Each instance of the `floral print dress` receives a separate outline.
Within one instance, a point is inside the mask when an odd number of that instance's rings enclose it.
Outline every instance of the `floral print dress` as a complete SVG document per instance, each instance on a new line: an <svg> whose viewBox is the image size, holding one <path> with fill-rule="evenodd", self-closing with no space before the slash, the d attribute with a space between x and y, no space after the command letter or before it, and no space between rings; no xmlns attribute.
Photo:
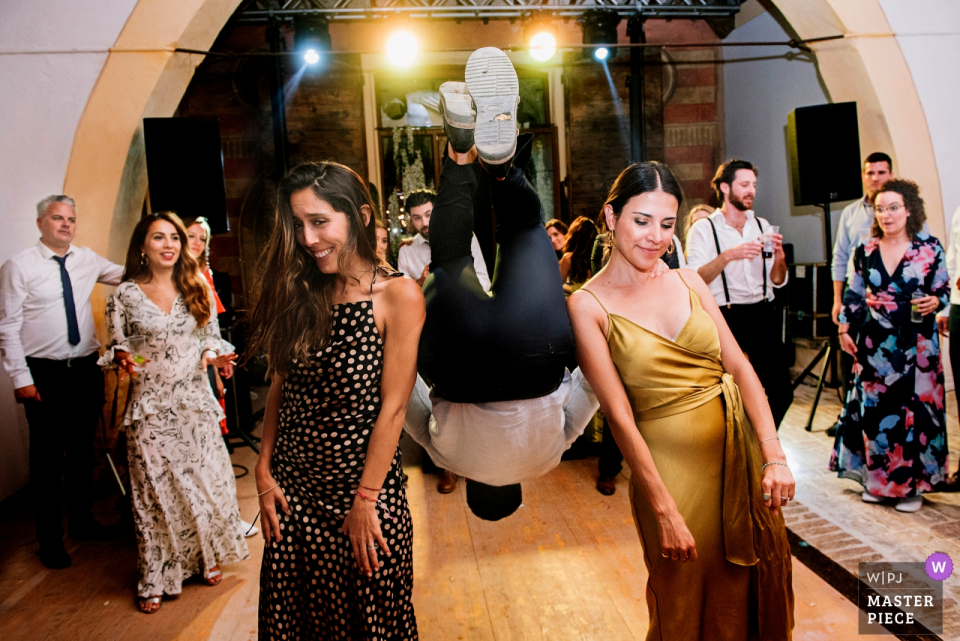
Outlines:
<svg viewBox="0 0 960 641"><path fill-rule="evenodd" d="M943 248L937 239L922 232L917 234L893 273L889 275L882 261L878 238L871 238L856 248L840 321L850 324L850 335L857 343L854 385L848 394L830 462L830 469L843 477L859 481L871 495L894 498L907 498L934 491L946 479L948 453L945 414L944 378L934 314L927 314L919 324L911 321L911 294L918 291L939 297L942 306L948 303L949 285ZM872 294L879 303L874 306L866 305L867 294Z"/></svg>
<svg viewBox="0 0 960 641"><path fill-rule="evenodd" d="M130 383L125 421L133 514L137 533L139 564L138 594L142 597L180 594L182 580L218 565L246 559L250 554L240 530L234 471L218 426L223 413L200 366L202 352L210 348L222 353L233 351L233 346L221 340L215 312L207 324L200 328L180 295L168 314L148 298L136 283L128 281L121 283L108 300L105 311L111 346L100 360L101 366L112 368L115 350L129 351L126 338L140 334L146 338L145 356L150 360Z"/></svg>

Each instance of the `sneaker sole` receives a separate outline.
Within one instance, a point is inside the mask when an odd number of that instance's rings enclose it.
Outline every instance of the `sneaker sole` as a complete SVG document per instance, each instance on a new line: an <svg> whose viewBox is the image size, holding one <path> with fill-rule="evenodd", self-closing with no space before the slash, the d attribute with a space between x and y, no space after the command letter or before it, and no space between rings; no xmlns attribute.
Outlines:
<svg viewBox="0 0 960 641"><path fill-rule="evenodd" d="M461 129L468 129L473 130L475 127L475 117L473 113L472 97L468 94L441 91L440 93L442 98L441 105L444 120L451 126Z"/></svg>
<svg viewBox="0 0 960 641"><path fill-rule="evenodd" d="M483 161L489 164L501 164L511 159L516 149L518 126L516 121L519 98L519 84L514 67L506 54L495 47L486 47L477 50L471 55L466 66L465 81L475 104L477 113L474 137L478 153Z"/></svg>

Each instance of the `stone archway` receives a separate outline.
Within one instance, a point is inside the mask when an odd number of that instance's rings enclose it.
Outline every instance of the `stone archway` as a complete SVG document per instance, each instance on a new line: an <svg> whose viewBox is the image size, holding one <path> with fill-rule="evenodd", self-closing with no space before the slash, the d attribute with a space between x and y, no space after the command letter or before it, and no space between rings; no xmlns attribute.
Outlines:
<svg viewBox="0 0 960 641"><path fill-rule="evenodd" d="M115 259L121 257L130 232L139 217L146 189L146 177L141 124L142 117L172 116L202 56L173 52L174 47L208 50L239 4L239 0L183 0L172 4L163 0L139 0L107 59L78 125L63 189L82 200L96 223L83 226L77 241ZM822 77L833 101L857 100L860 106L862 148L890 149L899 166L908 167L926 194L931 227L936 235L944 232L943 206L930 132L907 64L878 0L768 0L802 39L844 33L846 39L813 44ZM101 310L104 301L94 301Z"/></svg>
<svg viewBox="0 0 960 641"><path fill-rule="evenodd" d="M945 212L933 144L925 113L908 64L879 0L768 0L800 39L808 39L842 34L845 38L810 44L816 56L819 72L833 102L857 101L860 126L861 150L886 150L894 159L896 170L919 183L924 198L928 221L934 236L945 238Z"/></svg>

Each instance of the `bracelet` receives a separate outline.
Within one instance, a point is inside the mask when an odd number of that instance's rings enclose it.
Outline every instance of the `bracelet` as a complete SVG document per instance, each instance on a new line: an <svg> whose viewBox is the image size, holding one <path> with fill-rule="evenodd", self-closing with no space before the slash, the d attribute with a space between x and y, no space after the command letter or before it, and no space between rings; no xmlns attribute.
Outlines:
<svg viewBox="0 0 960 641"><path fill-rule="evenodd" d="M778 435L774 437L772 437L759 441L759 444L761 444L767 441L774 440L780 440Z"/></svg>
<svg viewBox="0 0 960 641"><path fill-rule="evenodd" d="M364 500L377 504L378 500L377 498L372 498L368 496L363 493L358 489L353 493Z"/></svg>
<svg viewBox="0 0 960 641"><path fill-rule="evenodd" d="M276 488L279 487L279 483L278 483L273 486L267 490L258 494L258 498L261 497Z"/></svg>
<svg viewBox="0 0 960 641"><path fill-rule="evenodd" d="M837 331L838 335L842 335L850 333L847 331Z"/></svg>
<svg viewBox="0 0 960 641"><path fill-rule="evenodd" d="M382 490L382 488L378 489L365 486L360 486L360 488L365 489L372 492L380 493Z"/></svg>
<svg viewBox="0 0 960 641"><path fill-rule="evenodd" d="M385 505L377 498L372 498L363 494L359 489L354 491L354 494L360 497L362 499L374 503L374 505L380 508L385 516L393 521L397 521L397 517L391 514Z"/></svg>
<svg viewBox="0 0 960 641"><path fill-rule="evenodd" d="M762 474L766 467L770 466L771 465L780 465L788 468L789 470L789 466L787 463L777 462L768 462L763 464L761 468L761 474Z"/></svg>

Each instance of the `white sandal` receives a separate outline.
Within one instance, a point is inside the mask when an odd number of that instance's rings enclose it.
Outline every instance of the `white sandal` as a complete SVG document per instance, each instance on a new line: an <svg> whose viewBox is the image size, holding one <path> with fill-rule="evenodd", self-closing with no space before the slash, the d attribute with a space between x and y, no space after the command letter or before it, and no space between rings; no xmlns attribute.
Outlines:
<svg viewBox="0 0 960 641"><path fill-rule="evenodd" d="M138 597L140 612L147 614L152 614L160 610L161 596L152 596L150 597ZM145 609L145 606L151 606L156 604L156 608Z"/></svg>
<svg viewBox="0 0 960 641"><path fill-rule="evenodd" d="M204 574L204 581L207 585L212 587L218 585L222 580L222 572L218 565L213 567L209 572Z"/></svg>

